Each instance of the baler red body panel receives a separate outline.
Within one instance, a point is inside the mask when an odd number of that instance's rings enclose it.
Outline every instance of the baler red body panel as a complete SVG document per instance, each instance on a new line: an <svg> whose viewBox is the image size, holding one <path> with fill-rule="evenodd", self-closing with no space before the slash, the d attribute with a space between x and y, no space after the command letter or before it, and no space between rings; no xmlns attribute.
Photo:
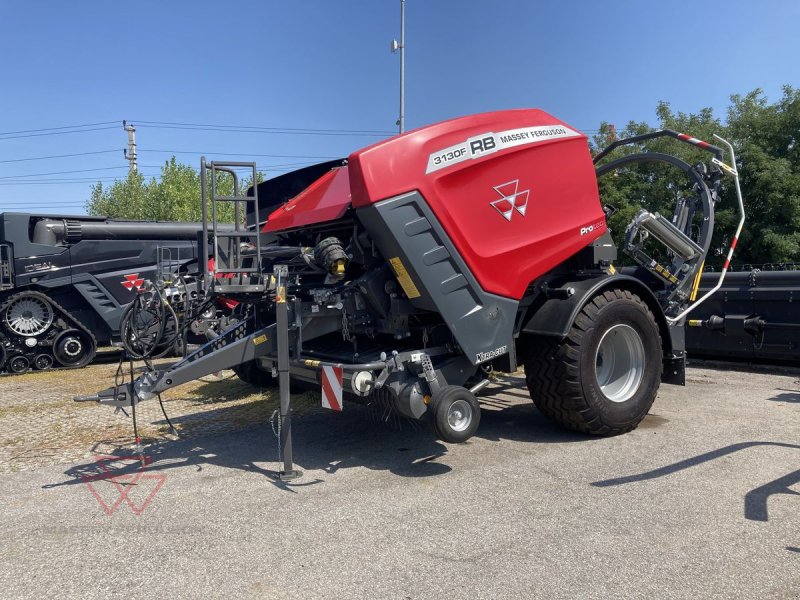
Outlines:
<svg viewBox="0 0 800 600"><path fill-rule="evenodd" d="M279 231L340 218L351 204L356 209L415 190L423 196L484 291L519 300L531 282L578 252L606 231L605 216L600 203L595 173L585 136L542 110L525 109L493 112L454 119L414 130L378 143L349 155L348 166L329 172L272 214L263 231Z"/></svg>
<svg viewBox="0 0 800 600"><path fill-rule="evenodd" d="M350 185L347 167L341 167L330 171L318 179L302 192L270 214L267 222L262 231L267 232L278 231L300 227L315 223L329 221L341 218L350 206Z"/></svg>
<svg viewBox="0 0 800 600"><path fill-rule="evenodd" d="M455 119L412 131L353 153L349 158L352 199L356 208L417 189L428 203L484 290L510 298L521 299L530 282L564 261L605 232L606 224L598 193L596 178L586 137L545 112L538 110L512 110L477 115ZM511 196L525 213L503 199ZM445 166L433 164L438 156ZM459 154L448 161L447 153ZM487 141L485 150L478 144Z"/></svg>

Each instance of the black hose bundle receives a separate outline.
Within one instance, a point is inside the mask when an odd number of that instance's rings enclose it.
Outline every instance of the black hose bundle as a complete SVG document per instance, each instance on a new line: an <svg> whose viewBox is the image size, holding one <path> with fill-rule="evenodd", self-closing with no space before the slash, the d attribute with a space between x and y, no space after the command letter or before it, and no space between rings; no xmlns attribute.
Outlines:
<svg viewBox="0 0 800 600"><path fill-rule="evenodd" d="M134 300L126 309L121 318L120 329L121 341L130 358L137 360L161 358L167 354L174 346L181 336L181 326L179 318L171 304L165 299L158 288L150 284L145 289L139 290Z"/></svg>

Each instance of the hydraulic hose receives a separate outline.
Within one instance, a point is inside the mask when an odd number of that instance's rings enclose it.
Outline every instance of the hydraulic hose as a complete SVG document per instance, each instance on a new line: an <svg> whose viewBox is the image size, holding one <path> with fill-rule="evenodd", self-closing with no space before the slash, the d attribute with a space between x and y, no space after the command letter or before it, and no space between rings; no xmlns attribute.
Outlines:
<svg viewBox="0 0 800 600"><path fill-rule="evenodd" d="M164 357L181 334L180 321L173 307L164 299L159 290L154 287L149 290L138 293L134 300L126 309L121 318L120 327L120 335L123 346L131 358L138 360ZM174 324L174 329L166 340L163 338L170 318Z"/></svg>

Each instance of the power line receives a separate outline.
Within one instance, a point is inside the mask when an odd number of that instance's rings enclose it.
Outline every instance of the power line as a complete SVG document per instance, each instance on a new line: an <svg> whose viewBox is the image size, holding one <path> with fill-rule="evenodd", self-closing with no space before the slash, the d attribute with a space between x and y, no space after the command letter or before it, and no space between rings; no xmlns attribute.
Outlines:
<svg viewBox="0 0 800 600"><path fill-rule="evenodd" d="M239 130L273 132L296 132L319 133L328 133L351 134L356 135L360 134L393 135L393 131L377 130L326 129L316 128L267 127L262 126L240 125L228 125L197 123L167 122L161 121L131 120L138 125L149 126L153 127L160 126L175 126L186 127L209 128L228 130Z"/></svg>
<svg viewBox="0 0 800 600"><path fill-rule="evenodd" d="M168 126L176 128L212 128L212 130L255 132L288 133L286 132L316 134L379 135L394 135L395 131L379 130L361 130L339 129L272 127L242 125L226 125L195 123L190 123L155 121L141 121L133 120L137 125L153 127L162 126ZM580 131L596 133L601 131L596 128L578 128Z"/></svg>
<svg viewBox="0 0 800 600"><path fill-rule="evenodd" d="M40 178L39 181L80 181L84 180L89 181L95 181L99 179L128 179L128 174L115 175L109 174L98 174L97 176L85 175L87 176L61 177ZM35 180L27 179L17 179L3 180L0 177L0 183L5 183L9 184L18 183L22 184L27 183L33 183ZM160 170L156 172L150 173L150 175L160 175L161 171ZM151 168L155 169L155 167L147 167Z"/></svg>
<svg viewBox="0 0 800 600"><path fill-rule="evenodd" d="M40 214L47 214L58 215L63 214L67 211L71 214L76 216L88 214L88 210L85 204L69 206L52 207L48 204L40 207L36 207L36 212ZM31 211L29 207L23 207L20 209L10 209L6 211L0 211L1 212L15 212L30 213Z"/></svg>
<svg viewBox="0 0 800 600"><path fill-rule="evenodd" d="M87 206L84 204L75 204L71 205L54 206L59 210L75 209L79 208L85 210ZM19 211L30 212L30 206L26 206L24 207L10 207L7 209L0 209L0 212L15 212ZM37 212L47 212L40 208L35 206ZM48 208L55 205L50 204L43 205Z"/></svg>
<svg viewBox="0 0 800 600"><path fill-rule="evenodd" d="M3 176L0 179L6 180L11 179L19 179L23 178L53 175L88 172L127 168L127 166L112 166L114 167L109 167L86 169L71 170L55 172L39 173L21 175ZM160 168L160 166L154 165L148 165L156 168Z"/></svg>
<svg viewBox="0 0 800 600"><path fill-rule="evenodd" d="M375 133L340 131L315 130L275 129L241 128L215 127L211 126L207 127L201 127L177 125L147 125L137 121L137 127L145 127L163 129L170 129L196 131L205 131L235 133L283 134L292 135L344 136L367 137L384 137L388 135L395 135L392 133Z"/></svg>
<svg viewBox="0 0 800 600"><path fill-rule="evenodd" d="M124 176L87 178L58 178L44 179L37 181L13 179L11 180L1 180L5 178L0 178L0 186L50 185L57 184L98 183L106 183L127 180L127 175ZM283 165L257 166L258 171L265 174L274 173L282 173L296 170L296 165L289 164ZM157 173L141 174L148 179L161 177L161 172ZM154 165L146 165L141 168L149 168L160 169L161 167ZM115 168L128 168L126 167L112 167ZM308 163L299 163L301 165ZM93 171L93 169L89 169L88 171Z"/></svg>
<svg viewBox="0 0 800 600"><path fill-rule="evenodd" d="M111 150L107 150L84 152L68 154L34 157L0 160L0 163L7 163L42 160L61 158L103 154L108 153L121 152L123 149L115 149Z"/></svg>
<svg viewBox="0 0 800 600"><path fill-rule="evenodd" d="M283 155L267 154L245 153L214 152L206 151L167 150L155 149L148 149L138 148L139 152L171 153L172 154L191 154L213 156L249 156L258 157L281 158L302 158L328 160L341 157L327 156L297 155Z"/></svg>
<svg viewBox="0 0 800 600"><path fill-rule="evenodd" d="M58 200L52 201L48 200L46 204L53 205L70 205L79 204L82 202L75 200ZM12 204L8 205L0 205L0 210L14 206L25 207L31 207L30 203L23 204L17 201Z"/></svg>
<svg viewBox="0 0 800 600"><path fill-rule="evenodd" d="M249 125L232 125L162 121L131 120L140 126L155 128L229 132L250 133L350 136L381 136L394 135L393 131L381 130L335 129L280 127L269 127ZM104 121L100 122L54 127L0 132L0 140L80 133L115 129L117 121ZM585 133L600 133L599 129L593 128L579 129ZM14 162L10 160L1 162Z"/></svg>
<svg viewBox="0 0 800 600"><path fill-rule="evenodd" d="M0 186L7 187L19 187L41 185L63 185L82 184L105 183L113 183L119 181L125 181L125 178L109 178L107 179L97 178L91 179L53 180L29 181L13 181L15 182L0 181ZM156 178L156 175L148 175L147 177Z"/></svg>
<svg viewBox="0 0 800 600"><path fill-rule="evenodd" d="M38 180L45 181L65 181L85 179L95 180L99 178L104 179L113 179L118 178L127 179L128 175L127 173L118 175L102 173L103 174L91 175L82 175L50 177L43 177ZM8 183L12 183L16 182L23 183L34 181L31 179L9 179L4 181ZM147 167L155 170L157 167ZM161 173L160 168L158 168L158 173Z"/></svg>
<svg viewBox="0 0 800 600"><path fill-rule="evenodd" d="M55 172L38 173L18 175L4 176L0 177L0 180L12 180L53 175L58 175L120 169L128 167L121 165L119 166L106 167L100 168L80 169ZM285 163L269 165L257 165L257 168L278 170L287 167L297 167L305 165L316 164L312 162L304 161L302 162ZM141 165L142 168L147 168L162 169L165 165Z"/></svg>
<svg viewBox="0 0 800 600"><path fill-rule="evenodd" d="M154 127L162 129L171 129L197 131L211 131L231 133L248 133L269 134L278 135L282 134L291 135L307 135L330 136L370 137L383 137L387 135L395 135L393 134L374 134L326 132L298 131L287 130L281 131L263 131L259 130L235 129L208 128L198 127L168 126L152 126L137 124L138 127Z"/></svg>
<svg viewBox="0 0 800 600"><path fill-rule="evenodd" d="M15 131L5 132L0 132L0 136L15 134L31 133L48 131L70 129L89 127L93 127L117 123L119 121L107 121L105 122L90 123L88 124L72 125L55 127Z"/></svg>
<svg viewBox="0 0 800 600"><path fill-rule="evenodd" d="M61 135L75 133L81 133L113 129L117 129L117 126L107 126L105 127L100 127L85 129L66 131L56 131L48 133L41 133L0 137L0 141L12 139L26 138L46 136L57 135Z"/></svg>

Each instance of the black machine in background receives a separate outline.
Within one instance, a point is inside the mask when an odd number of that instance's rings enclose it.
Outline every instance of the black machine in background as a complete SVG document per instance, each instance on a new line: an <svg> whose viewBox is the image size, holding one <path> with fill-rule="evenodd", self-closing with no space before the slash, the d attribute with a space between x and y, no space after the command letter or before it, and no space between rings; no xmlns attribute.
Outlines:
<svg viewBox="0 0 800 600"><path fill-rule="evenodd" d="M168 300L185 302L194 292L171 275L197 260L199 223L174 223L113 220L102 217L17 213L0 213L0 373L22 373L32 369L42 370L54 367L83 367L92 360L98 347L120 342L120 327L127 307L150 282L173 281Z"/></svg>
<svg viewBox="0 0 800 600"><path fill-rule="evenodd" d="M772 266L764 265L758 268L728 272L721 288L693 312L686 329L686 345L689 355L701 358L745 360L757 362L787 362L800 363L800 266L788 271L787 265ZM719 274L711 272L702 276L699 289L701 294L713 287Z"/></svg>

